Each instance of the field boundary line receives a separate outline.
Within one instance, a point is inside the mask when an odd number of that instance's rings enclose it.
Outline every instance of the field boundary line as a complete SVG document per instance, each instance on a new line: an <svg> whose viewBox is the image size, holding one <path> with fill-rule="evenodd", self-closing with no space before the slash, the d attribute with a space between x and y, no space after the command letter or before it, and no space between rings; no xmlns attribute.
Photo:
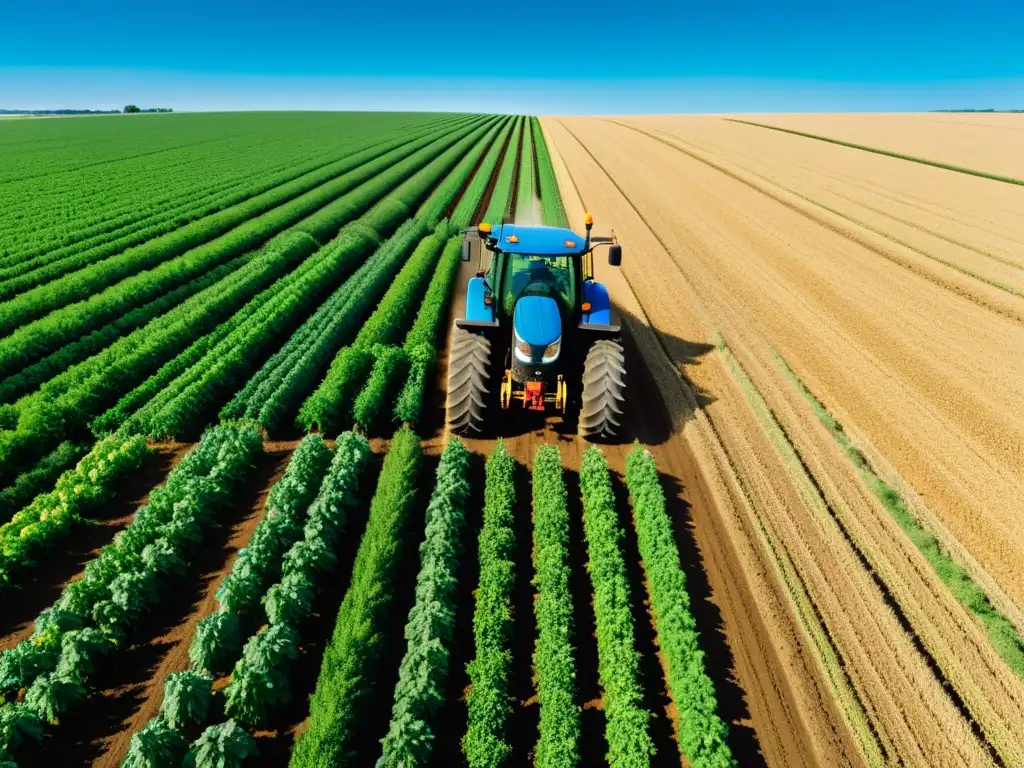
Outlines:
<svg viewBox="0 0 1024 768"><path fill-rule="evenodd" d="M1024 186L1024 180L977 170L886 150L809 133L736 118L722 118L727 121L776 131L881 155L946 170L1009 184Z"/></svg>

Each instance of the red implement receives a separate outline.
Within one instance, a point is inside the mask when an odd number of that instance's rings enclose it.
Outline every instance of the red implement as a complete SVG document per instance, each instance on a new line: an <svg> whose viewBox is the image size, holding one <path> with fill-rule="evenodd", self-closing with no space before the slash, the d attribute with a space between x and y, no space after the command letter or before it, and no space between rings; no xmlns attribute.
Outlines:
<svg viewBox="0 0 1024 768"><path fill-rule="evenodd" d="M543 387L543 382L539 381L528 381L525 383L524 402L526 407L532 410L545 411Z"/></svg>

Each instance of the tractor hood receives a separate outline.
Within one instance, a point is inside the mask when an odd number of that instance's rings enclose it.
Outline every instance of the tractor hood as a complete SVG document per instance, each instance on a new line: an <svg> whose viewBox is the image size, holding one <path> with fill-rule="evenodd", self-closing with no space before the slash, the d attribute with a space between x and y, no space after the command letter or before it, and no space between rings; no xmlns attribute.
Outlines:
<svg viewBox="0 0 1024 768"><path fill-rule="evenodd" d="M515 333L521 339L536 348L544 348L558 340L561 335L561 319L557 303L554 299L544 296L522 296L516 304L513 321Z"/></svg>
<svg viewBox="0 0 1024 768"><path fill-rule="evenodd" d="M514 224L504 224L493 228L491 237L496 241L496 247L507 253L534 254L544 256L569 255L581 253L587 239L567 228L539 226L518 226Z"/></svg>

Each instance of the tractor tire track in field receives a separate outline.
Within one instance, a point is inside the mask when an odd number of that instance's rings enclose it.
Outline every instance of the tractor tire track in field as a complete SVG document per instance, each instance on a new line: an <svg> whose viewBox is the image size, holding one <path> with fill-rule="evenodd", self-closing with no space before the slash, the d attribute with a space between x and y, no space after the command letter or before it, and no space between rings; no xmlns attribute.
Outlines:
<svg viewBox="0 0 1024 768"><path fill-rule="evenodd" d="M987 711L984 716L986 720L985 727L995 729L990 732L986 731L984 736L981 736L981 726L978 726L977 721L973 722L973 728L975 739L990 737L996 741L989 743L987 747L981 747L984 751L988 752L987 758L984 762L998 762L999 759L992 750L992 745L997 741L1000 742L1000 749L1002 754L1014 754L1013 739L1015 737L1010 736L1007 742L1007 735L1013 731L1012 720L1008 721L999 722L1001 717L1005 717L1008 703L1015 698L1012 691L1014 686L1011 683L1010 691L1004 690L997 693L998 702L995 706L996 710L1002 710L1001 714L997 712ZM731 328L726 335L731 344L734 339L738 340L737 333L741 336L748 336L756 331L757 326L746 322L740 325L735 322L746 314L742 306L736 305L724 291L719 288L712 289L712 286L703 277L693 284L698 290L698 294L704 297L705 302L709 298L711 302L710 306L713 312L716 306L720 304L723 310L727 305L730 309L724 315L720 309L716 315L718 322L723 322L723 318L725 318L723 329ZM669 243L664 242L653 230L650 223L644 219L644 215L639 209L638 203L631 201L626 192L616 179L611 176L612 171L606 167L607 158L607 150L593 150L589 147L581 143L580 146L586 149L586 154L589 158L589 162L595 163L608 178L606 184L609 182L634 210L635 215L639 218L641 222L660 244L661 247L665 252L673 254L673 258L676 262L675 266L685 277L688 282L692 280L696 270L700 267L699 260L694 261L688 260L685 268L678 259ZM736 457L739 457L738 451L742 450L736 442L737 438L743 436L743 430L737 430L736 426L726 427L725 425L732 420L735 415L734 411L744 408L741 402L735 404L732 409L725 411L721 409L728 407L730 398L721 397L725 394L723 390L719 388L712 388L714 395L719 398L719 401L709 406L709 412L712 418L712 422L716 422L721 421L724 431L718 430L719 438L725 441L724 445L728 446L732 443L732 447L725 448L731 454L736 453ZM963 621L966 617L959 605L950 605L951 600L950 596L940 584L937 591L934 594L936 603L942 606L942 609L952 611L951 616L958 616L961 623L961 632L966 632L966 636L970 636L970 642L976 643L977 638L970 635L973 631L976 636L976 627L970 627L971 622L968 618L966 625ZM905 738L899 735L901 729L905 735L906 731L897 726L897 721L894 720L889 724L896 729L891 734L896 737L897 741L892 741L887 735L884 740L886 750L891 750L899 744L903 744L898 751L905 749L910 749L912 753L921 748L910 739ZM897 542L897 548L896 553L892 553L890 549L889 557L900 557L904 558L908 556L905 538L899 531L889 532L890 538ZM694 307L698 312L707 311L700 308L704 302L691 293L692 289L688 289L682 293L676 292L676 296L675 303L693 301ZM981 688L975 690L973 706L978 707L983 706L983 696L978 696L978 691L984 690L985 686L995 684L998 679L998 675L996 678L988 677L981 684ZM857 664L850 668L853 669L855 674L853 681L859 689L858 696L864 696L868 694L875 696L876 692L871 684L866 687L857 681ZM928 589L935 589L935 585L936 579L934 573L927 573L927 565L923 571L917 575L918 580L923 579L925 584L929 584ZM752 343L756 346L752 347L748 345L741 345L741 349L737 353L743 360L744 366L751 358L752 350L756 349L757 345L756 339ZM850 466L840 463L838 467L833 467L833 462L830 461L822 467L828 467L828 471L830 475L838 468L840 474L835 477L841 477L850 470ZM698 383L702 383L707 380L707 371L711 371L706 361L698 367L696 372L700 374L697 379ZM962 691L958 688L951 697L951 704L955 710L959 706L962 714L965 710L963 707L963 701L958 699ZM750 465L743 467L741 463L740 467L739 476L751 479L757 474ZM845 642L842 638L843 632L836 636L840 642L840 647L845 649L847 653L856 652L856 645L851 646L848 638ZM857 544L848 531L843 531L848 542L862 552L872 552L871 547L863 548ZM983 640L981 645L976 644L972 653L983 657L987 651L991 656L991 649L986 649ZM787 536L777 539L777 543L784 544L789 547L793 546L794 540L792 536ZM636 291L639 298L646 293L650 293L652 289L650 285L646 285L641 282L640 289ZM887 578L891 579L895 578L899 572L892 570L888 560L882 560L881 563L889 568ZM954 667L957 662L956 654L949 655L947 648L946 650L945 663L949 665L952 661ZM910 587L905 582L901 584L902 594L902 598L905 602L908 599L906 590L919 587ZM833 618L829 619L826 615L826 623L841 629L841 619L840 624L836 624L837 617L833 612ZM882 702L878 701L870 707L869 712L874 720L878 716L876 706ZM627 270L627 276L635 286L635 280L638 279L638 272ZM762 392L766 395L770 393L774 396L778 385L771 385L768 390L762 388ZM917 610L917 622L925 621L928 622L939 619L931 617L922 618L919 610ZM649 271L657 271L657 266L655 262L648 261L644 266ZM659 225L659 229L663 228L667 224L671 224L671 218L666 219L666 217L662 216ZM702 179L695 178L694 182L698 184L703 181L704 183L693 188L703 190L708 183ZM932 642L935 643L937 638L942 638L941 632L936 630L931 631ZM589 130L594 126L588 126L588 138L584 140L589 144L590 138L599 129ZM695 213L700 216L700 210L695 211L691 211L689 206L680 206L681 210L685 210L688 214ZM772 292L772 284L769 282L761 287L763 291ZM878 518L882 523L884 528L885 524L893 525L891 520L887 520L883 516ZM820 600L816 603L822 608L830 608L827 599L824 603ZM871 663L869 657L860 656L863 660L860 664L867 663L870 668ZM663 306L664 302L653 308L663 314L664 312ZM803 560L805 566L807 562L806 556L801 557L797 556L796 561L798 564ZM635 148L633 152L629 152L628 148L622 151L631 155L631 157L636 157ZM580 156L570 164L579 165L583 156ZM586 121L580 120L573 123L574 128L578 127ZM997 675L1000 667L998 660L993 669ZM877 508L872 508L873 515L872 519L876 519L878 511ZM766 511L774 512L774 505L765 507ZM640 234L636 229L630 230L630 235L635 235ZM750 215L752 215L751 207L747 206L744 210ZM623 144L629 142L624 138L620 138L618 143ZM673 325L674 328L684 328L688 326L684 323L683 325ZM819 487L818 492L818 496L824 499L823 492ZM615 131L606 129L605 133L610 136ZM815 445L811 450L816 452L820 450L819 446ZM818 562L827 562L830 558L827 557L822 560L818 558ZM680 175L675 178L688 179L689 177L684 175ZM817 576L818 581L823 587L827 582L820 583L821 576ZM913 665L909 667L905 667L906 672L911 672ZM796 502L796 506L792 509L799 509L801 502ZM859 570L863 571L865 563L861 562ZM865 667L860 671L866 674L869 669ZM863 587L869 591L864 594L869 594L871 590L870 586ZM818 476L817 472L822 470L817 470L813 476L817 480ZM763 378L764 374L759 372L758 379ZM966 686L969 684L961 679L961 684ZM559 125L557 127L559 134L563 126ZM570 129L565 131L567 135L572 135ZM563 139L560 144L564 145L568 139ZM763 356L764 350L762 349L757 353ZM813 586L814 582L814 577L808 584ZM901 713L900 717L908 717L909 715ZM574 155L579 155L578 151L573 149ZM912 638L912 633L903 632L907 635ZM804 434L803 430L797 433L798 436ZM902 634L899 630L895 630L896 635ZM930 749L938 745L925 746ZM866 534L860 532L858 535L862 537ZM917 552L913 552L909 557L913 557ZM907 656L908 662L912 657L912 655ZM913 675L920 675L920 672L914 672ZM884 591L890 591L887 585ZM917 722L917 718L913 718L912 722ZM656 292L651 294L652 299L656 294ZM901 553L899 544L903 545ZM578 134L575 140L580 141ZM558 143L558 135L554 138ZM827 444L825 454L828 455ZM968 654L968 659L972 658L971 654ZM838 517L833 522L838 523ZM1008 727L1011 729L1009 732L1005 729ZM755 432L759 427L754 427ZM619 171L613 171L618 175ZM625 179L629 182L633 179ZM967 720L973 720L969 716ZM912 606L917 609L918 605ZM905 622L904 631L907 627ZM947 623L947 634L949 628ZM703 161L703 157L698 159ZM863 537L859 540L863 542ZM884 608L881 613L885 613ZM922 641L917 640L918 644ZM745 184L747 182L741 179ZM820 589L819 586L814 589ZM853 641L857 643L862 641ZM918 649L922 647L919 644ZM929 655L929 652L923 655ZM892 683L886 683L887 686ZM947 714L942 717L948 717ZM726 416L730 416L727 420ZM712 356L712 359L717 356ZM844 424L846 420L844 417ZM845 463L845 456L843 460ZM729 461L734 460L730 458Z"/></svg>

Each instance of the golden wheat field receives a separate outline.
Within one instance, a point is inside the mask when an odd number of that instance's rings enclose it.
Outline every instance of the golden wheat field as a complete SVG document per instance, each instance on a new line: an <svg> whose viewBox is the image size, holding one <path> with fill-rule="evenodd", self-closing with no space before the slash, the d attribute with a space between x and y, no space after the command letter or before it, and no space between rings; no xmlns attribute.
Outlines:
<svg viewBox="0 0 1024 768"><path fill-rule="evenodd" d="M764 759L775 765L1024 765L1024 426L1024 183L1024 118L1022 114L673 116L541 119L570 221L588 210L628 246L620 274L606 274L630 335L675 421L705 492L694 506L694 524L740 682ZM978 172L972 174L764 127L770 125Z"/></svg>

